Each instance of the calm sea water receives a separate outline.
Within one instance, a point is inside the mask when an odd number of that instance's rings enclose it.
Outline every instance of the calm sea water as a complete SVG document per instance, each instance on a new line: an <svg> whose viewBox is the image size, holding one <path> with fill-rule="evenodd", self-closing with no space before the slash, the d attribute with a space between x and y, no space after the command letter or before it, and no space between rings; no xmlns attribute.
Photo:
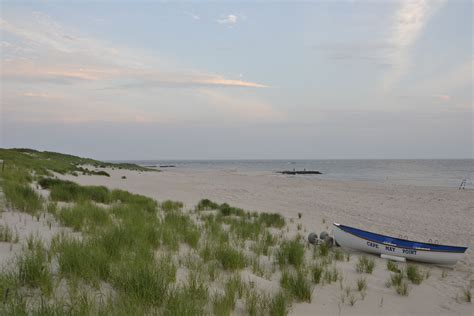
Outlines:
<svg viewBox="0 0 474 316"><path fill-rule="evenodd" d="M466 188L474 188L474 159L464 160L155 160L127 161L144 165L174 165L178 168L211 169L239 171L245 172L252 171L274 172L285 170L318 170L324 174L315 176L323 179L356 180L425 186L436 186L459 187L462 181L466 179Z"/></svg>

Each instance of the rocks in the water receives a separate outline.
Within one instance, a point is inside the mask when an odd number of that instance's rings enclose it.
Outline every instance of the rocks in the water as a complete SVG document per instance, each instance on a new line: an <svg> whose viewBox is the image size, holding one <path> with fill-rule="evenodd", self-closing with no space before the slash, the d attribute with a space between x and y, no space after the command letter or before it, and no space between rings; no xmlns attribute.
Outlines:
<svg viewBox="0 0 474 316"><path fill-rule="evenodd" d="M285 170L283 171L282 171L277 172L281 174L292 175L312 175L310 174L316 175L323 174L319 171L303 170L304 171L289 170Z"/></svg>
<svg viewBox="0 0 474 316"><path fill-rule="evenodd" d="M308 236L308 242L311 244L316 245L318 242L318 237L316 233L310 233Z"/></svg>

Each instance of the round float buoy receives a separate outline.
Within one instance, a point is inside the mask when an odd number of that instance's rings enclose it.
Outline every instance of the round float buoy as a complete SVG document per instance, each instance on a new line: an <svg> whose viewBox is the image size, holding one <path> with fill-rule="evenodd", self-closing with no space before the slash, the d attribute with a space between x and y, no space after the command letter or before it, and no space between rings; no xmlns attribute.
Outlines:
<svg viewBox="0 0 474 316"><path fill-rule="evenodd" d="M321 240L324 240L329 237L329 235L326 231L322 231L324 232L321 232L320 237Z"/></svg>
<svg viewBox="0 0 474 316"><path fill-rule="evenodd" d="M310 233L308 236L308 241L309 243L314 245L317 244L318 240L318 237L316 233Z"/></svg>

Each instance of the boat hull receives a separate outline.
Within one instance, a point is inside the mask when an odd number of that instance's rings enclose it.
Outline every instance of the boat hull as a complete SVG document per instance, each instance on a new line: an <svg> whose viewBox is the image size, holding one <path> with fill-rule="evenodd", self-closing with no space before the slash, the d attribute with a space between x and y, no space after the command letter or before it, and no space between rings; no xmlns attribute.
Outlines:
<svg viewBox="0 0 474 316"><path fill-rule="evenodd" d="M463 252L437 251L419 248L401 247L389 242L383 242L379 240L381 238L370 238L370 233L366 232L369 237L361 237L344 230L344 226L338 224L334 224L333 233L335 240L340 246L379 255L384 254L406 258L408 260L444 265L455 265L464 255L465 247ZM394 238L375 234L373 235L385 237L389 240ZM455 248L464 248L462 247L452 247Z"/></svg>

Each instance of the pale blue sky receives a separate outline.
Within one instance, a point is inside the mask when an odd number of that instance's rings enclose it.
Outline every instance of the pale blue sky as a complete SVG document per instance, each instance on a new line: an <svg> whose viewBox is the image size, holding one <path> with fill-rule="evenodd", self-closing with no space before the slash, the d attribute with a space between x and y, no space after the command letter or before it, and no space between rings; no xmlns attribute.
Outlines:
<svg viewBox="0 0 474 316"><path fill-rule="evenodd" d="M65 152L104 159L381 158L473 158L472 1L453 0L353 1L269 2L210 2L166 3L126 1L21 2L2 1L1 21L2 109L0 147L27 147Z"/></svg>

